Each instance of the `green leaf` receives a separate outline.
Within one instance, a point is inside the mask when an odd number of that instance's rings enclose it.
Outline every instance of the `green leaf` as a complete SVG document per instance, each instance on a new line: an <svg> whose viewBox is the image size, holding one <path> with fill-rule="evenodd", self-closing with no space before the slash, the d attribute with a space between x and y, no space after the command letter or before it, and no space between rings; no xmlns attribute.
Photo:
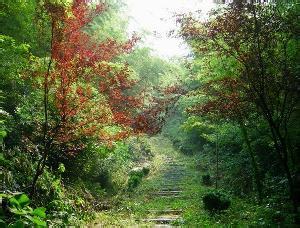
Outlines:
<svg viewBox="0 0 300 228"><path fill-rule="evenodd" d="M40 207L35 209L34 209L32 213L32 214L42 218L46 218L46 212L45 214L46 208L42 207Z"/></svg>
<svg viewBox="0 0 300 228"><path fill-rule="evenodd" d="M38 226L46 227L47 225L47 223L38 217L34 216L34 217L27 215L26 218L28 219L33 223Z"/></svg>
<svg viewBox="0 0 300 228"><path fill-rule="evenodd" d="M2 130L0 130L0 139L3 138L5 138L7 134L6 131Z"/></svg>
<svg viewBox="0 0 300 228"><path fill-rule="evenodd" d="M26 194L23 194L15 197L19 203L21 207L23 207L29 204L30 202L30 200Z"/></svg>
<svg viewBox="0 0 300 228"><path fill-rule="evenodd" d="M11 197L9 200L11 206L16 207L18 207L19 209L20 205L19 202L15 197Z"/></svg>
<svg viewBox="0 0 300 228"><path fill-rule="evenodd" d="M65 171L65 167L63 163L60 163L58 169L59 173L64 173Z"/></svg>
<svg viewBox="0 0 300 228"><path fill-rule="evenodd" d="M0 193L0 199L4 198L8 198L8 194ZM0 153L0 160L1 160L2 156L4 160L3 154Z"/></svg>
<svg viewBox="0 0 300 228"><path fill-rule="evenodd" d="M30 212L22 209L14 208L10 208L10 212L17 215L25 215L29 213Z"/></svg>

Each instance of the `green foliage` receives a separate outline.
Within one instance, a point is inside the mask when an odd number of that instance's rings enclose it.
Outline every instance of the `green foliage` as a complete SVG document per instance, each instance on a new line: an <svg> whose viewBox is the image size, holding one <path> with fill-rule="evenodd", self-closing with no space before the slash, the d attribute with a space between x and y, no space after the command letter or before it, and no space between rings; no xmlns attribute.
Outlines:
<svg viewBox="0 0 300 228"><path fill-rule="evenodd" d="M33 200L33 205L41 205L47 209L47 219L52 221L48 225L53 225L80 224L82 219L89 213L91 218L93 214L91 209L86 210L90 212L82 213L81 210L83 209L74 202L77 196L83 193L79 190L74 192L64 186L60 176L64 166L61 164L56 171L52 170L47 167L39 180L37 184L36 194ZM37 163L35 159L30 156L30 154L22 152L17 147L12 150L4 150L4 154L0 154L0 164L2 167L0 177L3 182L1 182L1 189L8 189L16 191L28 190L28 184L31 183ZM23 202L25 198L22 196L20 200ZM90 205L90 202L85 202L85 205ZM26 173L26 175L20 175L20 173ZM40 213L40 211L36 211L33 213ZM57 174L57 176L53 174Z"/></svg>
<svg viewBox="0 0 300 228"><path fill-rule="evenodd" d="M60 163L58 169L59 174L60 173L64 173L66 169L65 168L64 164L62 163Z"/></svg>
<svg viewBox="0 0 300 228"><path fill-rule="evenodd" d="M13 114L17 105L18 105L22 96L25 94L26 84L22 78L21 72L27 69L29 62L30 56L29 49L29 45L23 44L18 44L12 37L4 35L0 35L0 74L1 76L0 89L2 92L1 96L2 96L1 100L3 109L8 113Z"/></svg>
<svg viewBox="0 0 300 228"><path fill-rule="evenodd" d="M26 194L21 193L9 194L5 193L0 195L0 199L2 202L2 207L0 213L0 218L4 223L4 227L23 227L28 226L43 227L47 227L46 218L46 208L40 207L34 209L29 206L30 200Z"/></svg>
<svg viewBox="0 0 300 228"><path fill-rule="evenodd" d="M137 176L142 178L144 175L144 173L143 168L137 167L139 168L134 168L134 169L130 171L129 176Z"/></svg>
<svg viewBox="0 0 300 228"><path fill-rule="evenodd" d="M148 174L150 170L148 167L141 167L143 168L138 167L130 171L129 175L128 184L128 189L129 191L133 191L134 189L135 188L141 183L144 176L148 175Z"/></svg>
<svg viewBox="0 0 300 228"><path fill-rule="evenodd" d="M49 91L48 127L54 130L48 136L52 146L44 170L37 183L35 197L30 200L27 195L44 147L44 139L43 80L50 54L51 21L44 7L47 0L10 0L0 2L0 151L0 188L8 192L25 192L14 194L7 193L1 194L2 206L0 216L0 227L82 226L87 221L94 219L95 212L120 203L118 200L125 198L125 191L143 193L157 189L154 176L161 173L157 166L161 165L165 156L176 154L176 150L163 140L139 136L115 143L108 147L97 136L93 137L84 136L72 143L81 148L79 153L70 154L65 153L67 145L52 138L61 120L58 114L52 87ZM181 97L169 113L162 133L171 139L177 149L189 156L177 155L189 160L191 166L199 168L197 172L191 170L192 176L182 184L188 200L173 200L170 205L175 208L183 208L186 226L218 226L222 223L231 226L268 226L292 224L291 206L288 202L288 182L276 153L267 122L262 117L261 112L253 104L249 110L256 110L241 121L249 135L249 145L245 142L240 131L240 125L229 116L222 118L216 115L192 116L188 109L196 104L202 105L215 95L207 93L207 85L215 80L247 78L247 74L241 71L242 66L235 57L219 52L210 40L203 41L187 39L194 53L192 57L184 61L178 60L167 61L153 55L150 48L141 46L131 53L115 58L108 66L113 73L118 75L126 63L130 72L131 79L140 80L134 88L125 92L133 96L141 93L144 97L142 111L157 98L164 98L164 94L159 91L169 86L180 85L191 92ZM266 92L271 101L269 107L275 106L287 97L270 88L273 82L277 83L274 88L290 88L297 83L284 86L279 79L286 79L293 75L299 75L299 62L297 34L299 26L295 4L287 8L283 5L275 12L280 14L279 26L267 28L275 22L270 19L262 29L263 39L273 34L275 38L263 44L268 48L261 57L266 68L265 72L274 80L270 80ZM83 28L92 38L100 42L112 39L122 42L128 39L127 28L128 18L123 11L124 5L123 1L105 1L109 7L107 11ZM287 127L286 142L288 149L288 165L291 169L292 176L296 176L299 165L299 111L277 114L287 105L274 110L276 122L283 117L291 115ZM252 36L245 38L253 26L245 27L247 20L239 25L245 29L218 40L222 46L237 34L242 36L232 44L242 43L237 51L256 50L256 44ZM264 198L261 205L256 205L254 175L247 146L253 149L259 170L260 178L264 184ZM167 204L165 198L150 202L143 206L138 196L135 201L126 202L124 214L134 211L139 215L144 215L155 205L162 208ZM74 87L91 88L91 96L94 104L103 104L103 112L108 104L106 97L97 90L99 79L94 82L84 82L80 80ZM219 187L231 193L232 199L220 191L207 192L212 184L211 175L215 176L217 168L219 173ZM110 134L119 133L120 126L108 124L102 128ZM251 63L252 55L241 55L249 65L248 70L254 70L260 65ZM83 110L78 117L70 117L72 123L83 122L87 110ZM202 196L205 208L209 211L223 211L212 215L199 208L199 200ZM70 1L64 0L49 0L60 5L69 5ZM288 98L287 106L299 102ZM242 97L243 101L247 99L254 100L251 95ZM261 11L263 16L269 17L268 11ZM216 20L216 14L212 14L211 19ZM82 78L90 72L83 72ZM282 77L283 73L287 73L288 77ZM215 152L218 151L218 164ZM29 205L42 206L36 208ZM249 90L248 85L242 85ZM279 132L285 130L279 127ZM109 201L107 206L103 203Z"/></svg>
<svg viewBox="0 0 300 228"><path fill-rule="evenodd" d="M9 114L5 111L2 108L3 101L4 97L1 90L0 91L0 147L4 146L3 145L4 138L6 137L7 133L7 128L5 123L8 119L9 118Z"/></svg>
<svg viewBox="0 0 300 228"><path fill-rule="evenodd" d="M204 208L212 212L219 212L225 210L229 208L231 202L229 198L225 193L218 191L213 191L204 195L202 199L204 204Z"/></svg>
<svg viewBox="0 0 300 228"><path fill-rule="evenodd" d="M44 7L47 1L39 1L33 0L23 1L14 0L0 2L0 69L0 142L1 146L0 161L1 170L0 175L0 187L4 190L24 192L30 194L30 186L35 175L44 147L45 139L43 133L45 116L43 104L44 98L44 76L49 62L50 48L51 22ZM151 160L153 155L146 139L130 139L126 141L114 143L111 147L106 146L98 137L82 137L73 144L80 144L80 153L72 155L63 152L67 144L59 144L57 140L52 138L58 128L57 124L60 120L57 111L57 106L52 88L50 87L48 105L48 128L55 130L51 133L52 146L44 170L37 182L34 197L32 201L32 205L40 205L47 209L48 226L82 225L84 221L93 219L95 210L101 210L101 202L119 194L127 189L128 174L133 167L147 160ZM128 40L126 30L127 20L121 11L121 2L109 1L109 9L84 28L87 33L100 42L113 38L120 42ZM39 217L44 218L45 209L39 208L31 210L29 206L24 204L26 195L10 199L14 205L14 213L22 212L26 226L39 226ZM104 96L97 91L98 82L91 83L80 81L75 86L80 86L84 89L88 87L88 83L92 88L91 95L94 102L105 106L108 102ZM124 56L107 63L112 73L119 74L124 66ZM150 55L148 59L154 62L152 69L161 64L160 71L164 71L167 62ZM104 129L111 133L119 133L120 126L110 125ZM73 122L84 122L84 109L79 118L72 118ZM133 80L138 78L137 72L133 72L133 66L128 66ZM68 6L69 1L59 0L49 1ZM150 169L146 166L143 170L143 175L147 175ZM147 68L146 62L140 64ZM52 67L56 66L53 61ZM22 226L19 220L18 225Z"/></svg>
<svg viewBox="0 0 300 228"><path fill-rule="evenodd" d="M11 1L5 1L0 3L0 22L1 26L0 31L1 34L9 36L13 38L20 44L24 43L29 44L34 54L40 56L44 56L49 49L50 45L50 30L49 19L45 13L42 9L43 1L30 0L26 1L21 1L13 0Z"/></svg>
<svg viewBox="0 0 300 228"><path fill-rule="evenodd" d="M140 173L134 173L136 174L131 174L128 181L128 189L129 191L133 191L133 189L137 187L142 181L143 173L141 176Z"/></svg>
<svg viewBox="0 0 300 228"><path fill-rule="evenodd" d="M87 28L85 28L88 33L96 39L100 41L104 41L108 39L114 39L117 41L122 42L126 41L127 37L126 31L128 22L128 17L124 12L124 5L123 1L115 1L109 0L105 2L108 5L107 10L98 17L95 18L91 24L89 24Z"/></svg>

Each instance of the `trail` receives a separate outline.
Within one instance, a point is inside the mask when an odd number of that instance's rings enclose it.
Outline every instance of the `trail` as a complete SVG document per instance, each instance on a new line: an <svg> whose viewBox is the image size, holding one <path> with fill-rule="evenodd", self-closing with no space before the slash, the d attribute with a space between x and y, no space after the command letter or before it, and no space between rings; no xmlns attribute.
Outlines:
<svg viewBox="0 0 300 228"><path fill-rule="evenodd" d="M168 139L161 137L155 137L151 139L151 149L156 152L153 162L153 168L150 172L150 174L136 190L116 208L110 211L101 214L98 220L102 221L94 226L96 227L119 226L132 227L167 227L180 226L187 223L185 216L189 215L191 210L195 210L199 205L199 188L200 184L194 161L190 158L179 153Z"/></svg>
<svg viewBox="0 0 300 228"><path fill-rule="evenodd" d="M182 207L174 205L180 201L185 199L183 183L181 182L188 177L185 163L183 161L170 156L168 156L165 161L164 166L162 170L162 174L160 177L155 191L149 192L150 198L150 205L154 202L164 200L163 208L158 203L156 208L155 203L153 208L148 210L147 218L142 219L143 222L150 222L157 225L164 224L170 224L175 223L179 224L184 222L182 215L184 209Z"/></svg>
<svg viewBox="0 0 300 228"><path fill-rule="evenodd" d="M210 227L248 227L261 211L251 202L237 198L232 198L232 203L229 209L219 214L212 215L204 209L202 197L216 187L212 186L206 186L201 183L202 175L208 171L201 164L196 156L190 156L184 155L175 148L169 139L161 136L149 138L151 149L154 153L150 173L134 191L130 193L127 192L118 198L117 202L111 210L106 211L99 213L97 221L89 227Z"/></svg>

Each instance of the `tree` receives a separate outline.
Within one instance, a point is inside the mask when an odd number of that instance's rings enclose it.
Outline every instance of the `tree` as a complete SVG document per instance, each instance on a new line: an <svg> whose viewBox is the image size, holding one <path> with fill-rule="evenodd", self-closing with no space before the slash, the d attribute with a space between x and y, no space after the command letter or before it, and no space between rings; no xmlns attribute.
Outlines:
<svg viewBox="0 0 300 228"><path fill-rule="evenodd" d="M70 155L74 155L84 148L83 137L97 137L105 143L114 140L118 140L129 135L135 107L139 106L139 99L128 95L127 91L136 82L130 78L131 71L126 65L111 63L112 59L119 55L130 51L138 39L136 36L124 43L119 43L111 38L99 43L93 40L83 29L98 15L105 11L105 4L98 4L93 8L86 0L74 0L70 7L57 3L46 1L44 6L51 18L51 53L46 72L36 73L37 77L43 77L42 87L44 92L44 122L40 129L43 132L41 150L42 155L38 162L36 173L33 180L31 194L34 194L36 182L43 171L49 157L54 150ZM104 128L111 125L119 125L119 130L116 134L108 136Z"/></svg>
<svg viewBox="0 0 300 228"><path fill-rule="evenodd" d="M212 80L207 83L198 90L197 94L205 94L206 98L206 101L199 102L198 104L194 105L187 110L191 113L202 116L207 116L208 115L212 118L216 118L234 122L238 124L245 143L250 160L253 172L253 177L257 192L259 202L261 202L263 198L263 193L262 174L257 161L256 155L251 145L251 141L250 139L245 122L251 122L251 111L253 114L253 108L244 97L240 91L242 91L242 86L236 79L230 78L220 79Z"/></svg>
<svg viewBox="0 0 300 228"><path fill-rule="evenodd" d="M296 5L289 4L284 7L275 5L263 5L251 3L249 4L240 2L237 4L232 4L214 13L209 22L200 22L191 17L186 17L181 19L182 25L181 35L191 43L195 44L193 49L200 54L202 49L208 48L219 55L234 58L238 66L238 80L242 85L241 89L247 101L251 104L255 105L257 113L261 115L268 124L271 136L280 162L286 175L289 184L290 196L296 213L298 207L296 197L294 186L293 173L289 161L295 151L289 151L287 145L287 141L289 134L288 129L290 118L295 111L299 101L297 92L299 68L297 66L299 48L297 48L297 29L299 25L296 14ZM232 76L228 74L227 78ZM206 42L207 45L202 46ZM292 160L293 163L297 162Z"/></svg>
<svg viewBox="0 0 300 228"><path fill-rule="evenodd" d="M45 12L41 6L42 1L34 0L22 1L13 0L9 1L1 1L0 6L0 22L1 24L0 33L12 37L19 44L23 43L30 46L30 51L36 56L43 57L47 55L49 51L50 47L50 30L48 29L50 26L48 15Z"/></svg>

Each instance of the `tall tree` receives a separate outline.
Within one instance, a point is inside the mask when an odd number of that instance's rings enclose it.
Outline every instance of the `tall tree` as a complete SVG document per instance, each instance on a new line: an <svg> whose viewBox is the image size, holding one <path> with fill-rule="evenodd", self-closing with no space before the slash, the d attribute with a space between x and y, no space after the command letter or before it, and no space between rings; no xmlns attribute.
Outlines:
<svg viewBox="0 0 300 228"><path fill-rule="evenodd" d="M238 66L238 71L237 80L242 85L241 89L247 101L251 104L255 105L257 111L264 119L268 124L270 132L278 158L285 172L289 184L290 196L296 213L298 205L294 184L292 167L290 161L295 151L289 151L287 145L287 141L289 133L289 122L299 103L299 97L297 91L299 70L297 62L299 59L299 48L297 37L297 32L299 27L296 11L296 5L289 4L284 7L271 4L267 5L240 2L232 4L213 13L209 22L201 22L191 17L186 17L180 20L182 23L181 35L191 43L197 53L206 48L222 56L227 56L235 59ZM224 78L229 78L233 75L224 75Z"/></svg>
<svg viewBox="0 0 300 228"><path fill-rule="evenodd" d="M86 0L74 0L69 8L62 4L45 1L45 8L49 14L51 19L51 54L46 71L36 75L43 77L44 105L44 123L42 129L43 135L42 139L43 143L41 147L42 153L32 185L32 194L34 194L36 182L46 166L47 160L54 148L61 153L75 154L85 146L81 141L82 137L97 137L106 142L128 136L130 132L129 128L134 117L132 110L139 105L139 99L129 96L126 91L135 83L130 77L131 72L126 65L110 63L116 56L130 51L138 38L134 37L122 44L110 38L99 43L94 40L83 29L98 15L105 11L105 4L99 4L93 7ZM122 130L110 137L105 131L105 126L118 124Z"/></svg>

